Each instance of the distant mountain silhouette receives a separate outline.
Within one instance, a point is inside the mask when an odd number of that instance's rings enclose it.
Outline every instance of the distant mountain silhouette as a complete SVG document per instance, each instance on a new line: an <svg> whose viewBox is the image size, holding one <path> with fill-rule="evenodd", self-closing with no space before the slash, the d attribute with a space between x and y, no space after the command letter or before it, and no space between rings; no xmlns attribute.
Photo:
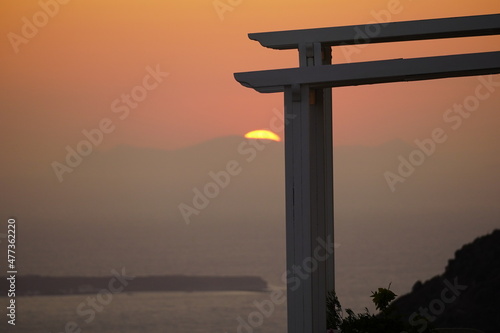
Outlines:
<svg viewBox="0 0 500 333"><path fill-rule="evenodd" d="M423 283L419 281L414 285L412 292L399 298L394 302L394 306L400 311L404 318L411 318L416 326L425 324L413 314L426 312L435 328L470 328L479 329L487 333L498 333L500 329L500 242L500 229L489 234L478 238L471 243L464 246L455 253L455 257L449 262L443 274L435 277Z"/></svg>
<svg viewBox="0 0 500 333"><path fill-rule="evenodd" d="M36 174L17 179L0 174L0 180L6 194L0 204L2 210L20 213L27 220L44 218L50 222L81 219L89 223L106 218L161 220L171 224L184 223L178 207L180 203L192 204L195 188L203 190L203 186L213 181L209 174L226 169L228 161L236 161L242 169L241 173L231 178L231 184L220 191L199 216L193 216L193 221L221 223L227 218L254 215L256 207L274 217L284 217L284 142L269 142L262 151L252 147L249 140L238 136L231 136L214 139L194 146L172 151L124 146L118 146L107 151L95 151L70 173L65 174L63 183L59 183L50 166ZM414 214L413 209L431 214L454 211L466 205L468 213L485 215L496 205L500 192L500 175L497 171L500 164L500 155L492 151L470 151L458 152L445 146L439 148L420 165L404 181L395 185L395 193L391 192L383 173L388 171L398 173L399 157L407 158L416 147L397 139L382 145L370 147L350 146L335 148L335 184L336 214L340 217L351 216L368 222L374 214Z"/></svg>

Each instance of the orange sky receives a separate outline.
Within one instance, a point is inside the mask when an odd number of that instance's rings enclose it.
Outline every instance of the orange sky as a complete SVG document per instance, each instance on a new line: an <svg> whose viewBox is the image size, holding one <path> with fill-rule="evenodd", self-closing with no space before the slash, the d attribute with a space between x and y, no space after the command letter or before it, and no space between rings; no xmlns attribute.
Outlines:
<svg viewBox="0 0 500 333"><path fill-rule="evenodd" d="M141 1L122 1L71 0L53 7L57 0L25 1L19 2L1 2L0 32L4 37L0 43L0 51L2 75L0 81L2 152L9 159L48 166L53 159L64 159L66 145L74 146L83 139L82 130L95 128L103 118L111 118L116 129L104 137L104 143L97 148L104 149L120 144L167 149L175 149L220 136L237 135L268 126L276 108L283 110L282 94L263 95L242 87L232 78L234 72L297 66L296 51L276 51L264 48L247 38L247 33L368 23L373 20L373 13L386 9L391 0L272 0L220 0L233 8L223 14L222 21L214 8L214 0L182 1L153 0ZM477 85L477 78L463 78L411 83L334 89L335 131L336 144L345 145L361 144L372 145L399 138L410 142L425 135L442 122L441 118L445 110L471 93ZM455 40L405 43L367 47L353 57L352 61L469 52L498 50L500 37L484 37ZM500 2L496 0L463 1L459 0L400 0L401 11L390 18L394 21L500 13ZM111 103L143 82L147 67L157 67L169 74L144 100L123 119L113 112ZM9 40L9 32L22 36L23 16L33 23L33 16L43 19L41 2L56 12L30 39L14 47ZM478 131L499 126L485 117L473 126ZM486 109L498 108L500 98L499 92L483 103ZM334 59L337 63L346 61L341 50L334 48Z"/></svg>

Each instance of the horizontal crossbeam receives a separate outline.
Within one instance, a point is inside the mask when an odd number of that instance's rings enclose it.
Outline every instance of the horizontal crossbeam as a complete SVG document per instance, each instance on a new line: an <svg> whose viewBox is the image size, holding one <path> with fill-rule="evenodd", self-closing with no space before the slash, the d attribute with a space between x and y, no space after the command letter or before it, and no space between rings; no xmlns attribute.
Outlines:
<svg viewBox="0 0 500 333"><path fill-rule="evenodd" d="M322 28L259 33L249 33L249 38L259 42L262 46L275 49L297 49L301 43L320 43L325 46L351 45L356 44L392 42L435 39L459 37L468 37L500 34L500 14L485 15L450 18L397 22Z"/></svg>
<svg viewBox="0 0 500 333"><path fill-rule="evenodd" d="M324 88L407 81L411 81L490 74L500 74L500 51L491 52L405 59L399 59L330 65L317 66L238 73L234 74L236 80L246 87L252 88L263 93L283 92L285 86L290 86L306 84L314 88Z"/></svg>

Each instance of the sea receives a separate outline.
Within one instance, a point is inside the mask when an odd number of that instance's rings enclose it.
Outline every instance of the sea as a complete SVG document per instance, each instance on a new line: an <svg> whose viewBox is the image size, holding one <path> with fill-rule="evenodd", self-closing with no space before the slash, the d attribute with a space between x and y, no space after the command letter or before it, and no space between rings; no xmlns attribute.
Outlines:
<svg viewBox="0 0 500 333"><path fill-rule="evenodd" d="M130 275L151 275L174 274L199 275L255 275L263 277L269 284L269 290L264 292L130 292L124 291L102 300L98 307L92 308L87 304L98 295L32 296L20 296L16 298L16 312L15 325L9 325L6 310L9 299L3 295L0 299L2 311L0 332L35 333L115 333L164 332L183 333L255 333L286 333L287 319L285 297L271 303L275 295L285 295L285 286L281 280L285 267L284 262L285 254L284 231L270 232L248 231L238 237L228 235L224 238L202 237L209 229L198 228L199 238L180 228L175 230L152 224L123 225L108 223L81 227L69 226L52 229L42 224L38 227L18 228L18 254L19 274L101 276L111 276L111 270L124 271ZM454 221L422 225L420 217L405 224L379 221L368 225L344 224L336 227L336 289L343 307L359 311L374 311L369 294L377 287L389 287L399 295L410 291L417 279L423 281L443 272L448 261L461 246L499 227L498 220L490 217L482 219L475 216L474 223L467 224Z"/></svg>

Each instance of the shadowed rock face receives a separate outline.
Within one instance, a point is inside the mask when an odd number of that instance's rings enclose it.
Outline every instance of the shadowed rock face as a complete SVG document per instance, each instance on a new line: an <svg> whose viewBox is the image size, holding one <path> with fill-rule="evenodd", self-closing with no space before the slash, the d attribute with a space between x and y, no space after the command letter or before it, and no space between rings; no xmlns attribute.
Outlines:
<svg viewBox="0 0 500 333"><path fill-rule="evenodd" d="M496 230L490 234L479 238L469 244L465 245L455 253L455 257L449 261L444 273L423 283L419 281L413 286L412 292L397 299L394 303L399 312L415 326L422 327L426 325L415 316L415 312L428 318L432 325L437 328L472 328L481 330L487 333L500 333L500 230Z"/></svg>

